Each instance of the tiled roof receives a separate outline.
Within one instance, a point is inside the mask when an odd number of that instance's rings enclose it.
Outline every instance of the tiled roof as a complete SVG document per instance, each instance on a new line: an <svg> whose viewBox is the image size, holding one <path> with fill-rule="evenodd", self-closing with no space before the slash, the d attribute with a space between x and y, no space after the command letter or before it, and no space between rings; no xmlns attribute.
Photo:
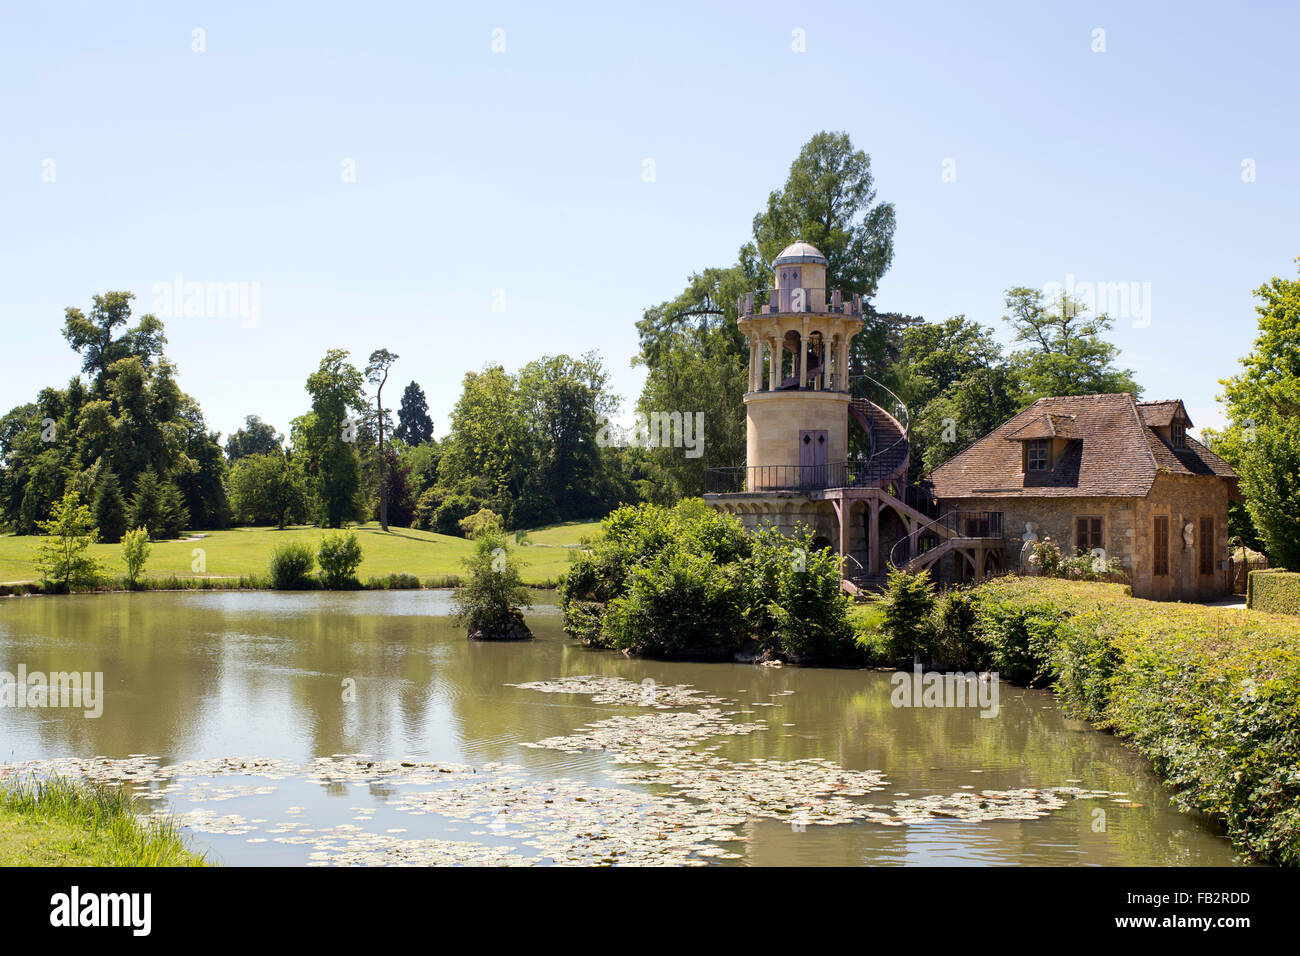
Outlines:
<svg viewBox="0 0 1300 956"><path fill-rule="evenodd" d="M1163 400L1157 401L1138 402L1137 406L1146 425L1153 427L1169 426L1176 416L1181 418L1187 427L1193 425L1185 409L1181 400Z"/></svg>
<svg viewBox="0 0 1300 956"><path fill-rule="evenodd" d="M1164 417L1165 405L1171 406L1170 419L1180 402L1138 404L1128 393L1043 398L935 470L930 477L937 497L1145 497L1158 473L1236 477L1231 468L1201 444L1189 438L1185 449L1174 450L1153 431L1147 416ZM1022 472L1021 441L1042 436L1048 428L1057 429L1055 436L1072 440L1048 472Z"/></svg>
<svg viewBox="0 0 1300 956"><path fill-rule="evenodd" d="M1049 413L1033 417L1019 429L1004 436L1008 440L1018 442L1027 440L1053 438L1074 438L1073 429L1074 416Z"/></svg>

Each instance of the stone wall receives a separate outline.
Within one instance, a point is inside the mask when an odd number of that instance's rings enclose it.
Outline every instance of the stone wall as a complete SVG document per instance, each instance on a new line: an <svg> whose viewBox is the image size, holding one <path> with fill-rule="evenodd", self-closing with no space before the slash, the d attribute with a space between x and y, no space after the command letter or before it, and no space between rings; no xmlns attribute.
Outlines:
<svg viewBox="0 0 1300 956"><path fill-rule="evenodd" d="M1213 600L1231 593L1227 563L1227 512L1229 496L1228 482L1219 479L1164 474L1157 477L1146 498L1004 497L948 499L943 502L943 510L1002 511L1006 569L1018 570L1025 523L1035 522L1039 539L1050 537L1066 556L1078 552L1075 519L1084 515L1103 518L1103 546L1109 558L1118 558L1130 575L1134 596L1159 600ZM1154 516L1163 514L1169 518L1169 574L1154 575ZM1204 515L1214 518L1214 572L1201 575L1199 564L1200 521ZM952 580L953 562L945 558L940 567L940 579ZM1184 540L1184 527L1192 524L1190 548Z"/></svg>
<svg viewBox="0 0 1300 956"><path fill-rule="evenodd" d="M810 499L807 495L796 492L770 492L758 494L709 495L703 500L711 507L737 516L746 530L757 530L766 523L773 525L784 534L793 535L799 523L808 526L816 536L825 538L833 548L838 548L838 527L833 507L829 502Z"/></svg>
<svg viewBox="0 0 1300 956"><path fill-rule="evenodd" d="M1080 546L1076 539L1076 518L1086 516L1102 518L1103 547L1108 558L1116 558L1127 568L1131 568L1136 557L1135 540L1135 500L1127 498L1082 498L1066 497L1018 498L991 497L944 500L941 510L998 511L1003 514L1004 566L1007 570L1020 570L1020 554L1027 523L1034 523L1039 541L1049 537L1067 557L1074 555Z"/></svg>
<svg viewBox="0 0 1300 956"><path fill-rule="evenodd" d="M1137 536L1139 559L1133 570L1133 590L1135 596L1164 600L1210 600L1228 596L1231 590L1227 562L1229 484L1225 481L1197 477L1164 474L1157 477L1148 496L1137 503ZM1169 517L1169 575L1154 576L1154 519L1157 514ZM1214 570L1209 574L1201 574L1199 566L1201 519L1205 515L1214 519ZM1191 547L1184 540L1184 527L1191 523Z"/></svg>

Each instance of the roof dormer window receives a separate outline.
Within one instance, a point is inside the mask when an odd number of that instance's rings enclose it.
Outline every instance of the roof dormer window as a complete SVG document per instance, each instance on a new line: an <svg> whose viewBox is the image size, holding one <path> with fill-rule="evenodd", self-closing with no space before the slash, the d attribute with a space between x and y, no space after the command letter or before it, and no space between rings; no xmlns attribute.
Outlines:
<svg viewBox="0 0 1300 956"><path fill-rule="evenodd" d="M1026 446L1026 466L1028 471L1045 471L1049 470L1050 450L1050 441L1045 439L1027 441Z"/></svg>
<svg viewBox="0 0 1300 956"><path fill-rule="evenodd" d="M1186 438L1186 429L1184 424L1178 422L1174 422L1171 427L1172 444L1174 448L1183 448L1187 447Z"/></svg>

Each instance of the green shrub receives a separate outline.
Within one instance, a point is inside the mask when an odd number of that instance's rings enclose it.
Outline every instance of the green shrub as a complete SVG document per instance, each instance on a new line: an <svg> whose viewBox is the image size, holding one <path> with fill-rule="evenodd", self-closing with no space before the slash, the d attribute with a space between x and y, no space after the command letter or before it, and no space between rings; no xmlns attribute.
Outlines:
<svg viewBox="0 0 1300 956"><path fill-rule="evenodd" d="M127 586L131 589L135 589L143 572L150 550L147 528L140 527L130 531L125 534L122 541L122 555L127 571Z"/></svg>
<svg viewBox="0 0 1300 956"><path fill-rule="evenodd" d="M405 573L392 573L385 577L372 576L367 581L365 587L371 590L391 590L420 589L422 585L418 577L414 575Z"/></svg>
<svg viewBox="0 0 1300 956"><path fill-rule="evenodd" d="M508 547L505 534L488 530L475 538L473 555L461 561L467 572L467 578L456 590L453 596L456 621L471 631L479 630L491 634L505 633L520 610L531 606L529 593L522 583L517 559Z"/></svg>
<svg viewBox="0 0 1300 956"><path fill-rule="evenodd" d="M935 602L928 570L913 572L891 569L886 591L879 602L883 614L882 629L886 639L885 653L892 662L900 662L906 659L928 659L931 652L934 635L934 624L932 618Z"/></svg>
<svg viewBox="0 0 1300 956"><path fill-rule="evenodd" d="M1104 727L1108 726L1106 707L1112 696L1114 679L1122 659L1115 640L1116 628L1105 614L1088 613L1064 619L1056 631L1056 644L1050 651L1052 671L1056 677L1054 688L1061 696L1067 711Z"/></svg>
<svg viewBox="0 0 1300 956"><path fill-rule="evenodd" d="M753 535L751 556L742 563L747 589L747 618L750 633L764 647L796 660L841 663L857 658L852 627L848 619L849 598L841 588L839 557L828 549L813 549L811 531L801 526L794 536L786 536L768 525Z"/></svg>
<svg viewBox="0 0 1300 956"><path fill-rule="evenodd" d="M944 670L966 671L989 666L989 648L978 639L976 630L977 602L968 590L952 589L938 597L933 613L934 636L931 646L931 662Z"/></svg>
<svg viewBox="0 0 1300 956"><path fill-rule="evenodd" d="M412 521L412 528L429 531L436 529L437 510L442 504L446 495L445 490L437 487L429 487L420 493L416 502L415 511Z"/></svg>
<svg viewBox="0 0 1300 956"><path fill-rule="evenodd" d="M602 624L611 646L640 656L726 656L739 648L746 634L743 610L744 590L738 564L718 564L708 556L692 553L681 547L672 547L633 569L627 594L610 601Z"/></svg>
<svg viewBox="0 0 1300 956"><path fill-rule="evenodd" d="M1140 600L1128 596L1122 586L1026 578L1003 578L974 587L978 638L1019 660L1022 671L1049 671L1055 678L1054 686L1068 708L1129 739L1172 789L1176 806L1221 819L1235 844L1250 858L1300 866L1300 623L1285 615Z"/></svg>
<svg viewBox="0 0 1300 956"><path fill-rule="evenodd" d="M94 525L90 507L82 503L77 491L70 486L62 498L53 504L50 519L36 523L44 536L37 548L34 564L48 591L66 592L76 588L95 588L103 571L98 561L87 553L91 545L98 541L98 533Z"/></svg>
<svg viewBox="0 0 1300 956"><path fill-rule="evenodd" d="M504 524L500 515L488 508L484 507L472 514L458 521L458 529L466 538L474 538L484 532L501 532L504 528Z"/></svg>
<svg viewBox="0 0 1300 956"><path fill-rule="evenodd" d="M362 549L355 532L344 533L331 533L323 535L318 552L321 581L327 589L345 589L360 587L355 575L362 559Z"/></svg>
<svg viewBox="0 0 1300 956"><path fill-rule="evenodd" d="M884 610L879 599L872 599L862 603L850 604L847 614L853 633L853 639L863 657L864 663L871 665L882 665L888 662L888 640L884 632Z"/></svg>
<svg viewBox="0 0 1300 956"><path fill-rule="evenodd" d="M1253 570L1248 575L1247 594L1247 604L1251 609L1274 613L1300 615L1300 573L1285 571L1280 569Z"/></svg>
<svg viewBox="0 0 1300 956"><path fill-rule="evenodd" d="M315 563L315 557L309 545L299 542L290 542L276 546L271 555L269 570L271 587L280 590L300 590L310 588L313 583L310 576Z"/></svg>
<svg viewBox="0 0 1300 956"><path fill-rule="evenodd" d="M1001 600L988 596L987 592L981 592L976 607L978 639L987 646L989 665L1004 679L1028 685L1045 676L1048 670L1051 650L1061 616L1052 605L1024 601L1022 597Z"/></svg>
<svg viewBox="0 0 1300 956"><path fill-rule="evenodd" d="M431 529L443 534L452 535L460 535L459 522L465 518L485 508L485 502L475 496L460 494L446 496L440 503L434 512Z"/></svg>
<svg viewBox="0 0 1300 956"><path fill-rule="evenodd" d="M598 602L576 600L569 603L564 609L565 630L572 637L591 646L607 646L608 642L603 635L602 631L606 605Z"/></svg>
<svg viewBox="0 0 1300 956"><path fill-rule="evenodd" d="M735 517L715 513L704 515L702 501L685 502L674 508L645 504L618 508L603 520L601 534L588 548L578 553L560 583L560 598L565 615L565 632L594 646L609 647L613 642L602 626L595 628L593 618L603 621L606 604L629 592L632 572L638 567L655 560L664 549L675 542L690 549L708 540L721 547L724 557L731 558L740 550L747 552L748 539ZM698 520L712 529L701 532L690 528ZM724 532L718 526L728 524L732 525Z"/></svg>

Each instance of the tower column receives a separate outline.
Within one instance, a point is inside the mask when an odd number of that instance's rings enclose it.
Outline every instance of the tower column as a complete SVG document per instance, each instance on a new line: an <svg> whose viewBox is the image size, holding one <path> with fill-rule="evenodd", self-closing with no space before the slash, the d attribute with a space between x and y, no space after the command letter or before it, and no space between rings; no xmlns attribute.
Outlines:
<svg viewBox="0 0 1300 956"><path fill-rule="evenodd" d="M759 353L759 341L756 335L752 334L748 335L750 348L749 369L749 384L748 391L752 392L758 390L758 383L760 376L758 355Z"/></svg>
<svg viewBox="0 0 1300 956"><path fill-rule="evenodd" d="M872 574L878 573L879 565L879 523L880 503L878 499L873 497L869 501L868 550L868 571Z"/></svg>
<svg viewBox="0 0 1300 956"><path fill-rule="evenodd" d="M768 391L775 391L780 382L780 373L781 347L779 339L774 336L770 339L769 374Z"/></svg>
<svg viewBox="0 0 1300 956"><path fill-rule="evenodd" d="M808 339L809 319L805 317L802 322L801 336L800 338L797 368L797 388L801 390L805 388L806 362L806 357L808 346Z"/></svg>

